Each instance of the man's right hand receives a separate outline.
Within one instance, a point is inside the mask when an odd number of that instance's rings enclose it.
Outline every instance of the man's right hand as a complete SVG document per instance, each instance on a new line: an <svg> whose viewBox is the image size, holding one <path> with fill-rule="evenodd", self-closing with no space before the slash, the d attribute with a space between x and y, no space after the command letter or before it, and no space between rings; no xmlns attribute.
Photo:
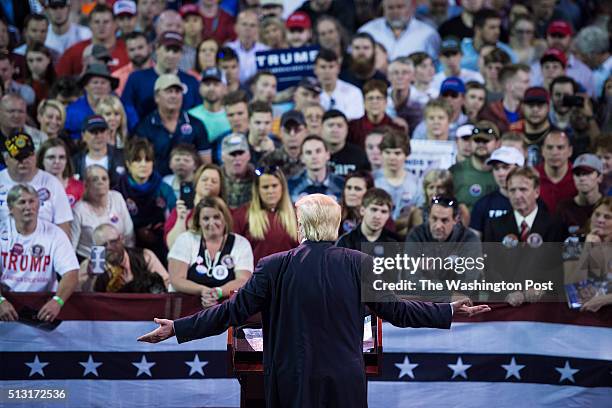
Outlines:
<svg viewBox="0 0 612 408"><path fill-rule="evenodd" d="M459 316L464 316L471 317L481 313L492 311L488 305L484 305L472 306L472 302L469 298L465 298L460 300L452 302L451 305L453 309L453 314Z"/></svg>
<svg viewBox="0 0 612 408"><path fill-rule="evenodd" d="M0 305L0 321L14 321L18 320L18 315L11 303L7 300L4 300Z"/></svg>
<svg viewBox="0 0 612 408"><path fill-rule="evenodd" d="M160 325L158 328L138 338L137 341L144 342L153 343L157 343L165 340L175 335L174 331L173 320L155 318L154 322Z"/></svg>

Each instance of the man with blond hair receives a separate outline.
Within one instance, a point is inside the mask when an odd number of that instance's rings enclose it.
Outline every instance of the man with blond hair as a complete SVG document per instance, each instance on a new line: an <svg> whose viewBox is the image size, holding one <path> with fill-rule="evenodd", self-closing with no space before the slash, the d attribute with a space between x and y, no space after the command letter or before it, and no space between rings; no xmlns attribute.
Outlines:
<svg viewBox="0 0 612 408"><path fill-rule="evenodd" d="M155 343L176 335L180 343L224 332L228 327L243 324L249 316L261 311L264 336L264 358L266 407L293 406L328 406L367 407L366 381L362 349L364 305L361 296L362 272L369 275L373 269L372 258L359 252L334 246L341 218L341 209L334 199L321 194L312 194L299 199L296 203L299 233L301 245L289 251L275 254L260 260L252 277L238 293L228 301L188 317L177 320L154 319L161 326L137 340ZM487 306L470 306L467 299L449 304L436 304L413 301L401 301L394 297L395 302L366 302L371 311L397 326L450 328L453 313L471 315L489 310Z"/></svg>

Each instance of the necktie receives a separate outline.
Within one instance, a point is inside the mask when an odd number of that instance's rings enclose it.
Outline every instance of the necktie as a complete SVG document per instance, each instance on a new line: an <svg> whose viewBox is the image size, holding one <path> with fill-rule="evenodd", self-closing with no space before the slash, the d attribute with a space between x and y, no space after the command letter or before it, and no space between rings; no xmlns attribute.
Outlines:
<svg viewBox="0 0 612 408"><path fill-rule="evenodd" d="M520 239L521 242L526 242L527 237L529 232L529 227L525 220L523 220L521 224Z"/></svg>

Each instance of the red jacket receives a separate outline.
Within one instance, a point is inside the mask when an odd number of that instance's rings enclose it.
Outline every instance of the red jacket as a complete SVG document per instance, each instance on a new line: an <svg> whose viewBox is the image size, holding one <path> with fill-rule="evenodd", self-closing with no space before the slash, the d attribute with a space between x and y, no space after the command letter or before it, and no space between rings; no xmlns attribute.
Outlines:
<svg viewBox="0 0 612 408"><path fill-rule="evenodd" d="M510 128L511 124L508 120L505 113L503 105L503 100L488 103L479 114L478 117L479 120L487 120L492 122L496 124L499 129L501 134L507 132ZM519 119L522 117L519 106Z"/></svg>
<svg viewBox="0 0 612 408"><path fill-rule="evenodd" d="M58 62L56 69L58 76L80 76L83 70L83 53L86 47L91 44L91 39L88 40L80 41L66 50ZM112 72L129 63L129 59L126 46L123 40L117 38L115 46L112 50L109 51L113 59L108 65L110 71Z"/></svg>

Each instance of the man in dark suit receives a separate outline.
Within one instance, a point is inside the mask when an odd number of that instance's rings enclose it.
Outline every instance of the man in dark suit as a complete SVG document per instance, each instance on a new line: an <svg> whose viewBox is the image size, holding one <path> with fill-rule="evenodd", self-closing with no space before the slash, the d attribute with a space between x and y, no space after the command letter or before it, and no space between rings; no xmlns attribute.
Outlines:
<svg viewBox="0 0 612 408"><path fill-rule="evenodd" d="M264 337L264 376L267 407L367 407L366 382L362 349L364 306L361 297L361 271L372 271L372 258L359 252L334 246L341 217L340 206L331 198L321 194L311 194L296 202L299 233L303 243L295 249L267 257L260 261L252 277L236 295L228 301L194 315L174 321L163 319L154 319L161 326L137 340L155 343L176 335L179 343L222 333L231 325L236 326L244 323L249 316L261 311ZM468 299L449 304L436 304L413 301L377 302L366 303L372 312L400 327L426 327L449 328L453 314L472 315L490 310L487 305L471 306Z"/></svg>
<svg viewBox="0 0 612 408"><path fill-rule="evenodd" d="M507 250L501 250L500 246L492 250L499 256L489 256L490 263L487 268L487 280L502 280L518 282L527 279L541 279L545 277L561 278L557 276L561 253L557 251L561 245L542 244L563 242L563 236L560 223L549 214L544 207L540 207L537 202L540 191L540 177L536 170L531 167L517 167L509 173L506 180L508 196L513 210L498 218L488 220L483 235L483 242L502 243ZM517 306L526 301L535 301L539 298L535 292L518 292L508 293L506 299L512 306Z"/></svg>

